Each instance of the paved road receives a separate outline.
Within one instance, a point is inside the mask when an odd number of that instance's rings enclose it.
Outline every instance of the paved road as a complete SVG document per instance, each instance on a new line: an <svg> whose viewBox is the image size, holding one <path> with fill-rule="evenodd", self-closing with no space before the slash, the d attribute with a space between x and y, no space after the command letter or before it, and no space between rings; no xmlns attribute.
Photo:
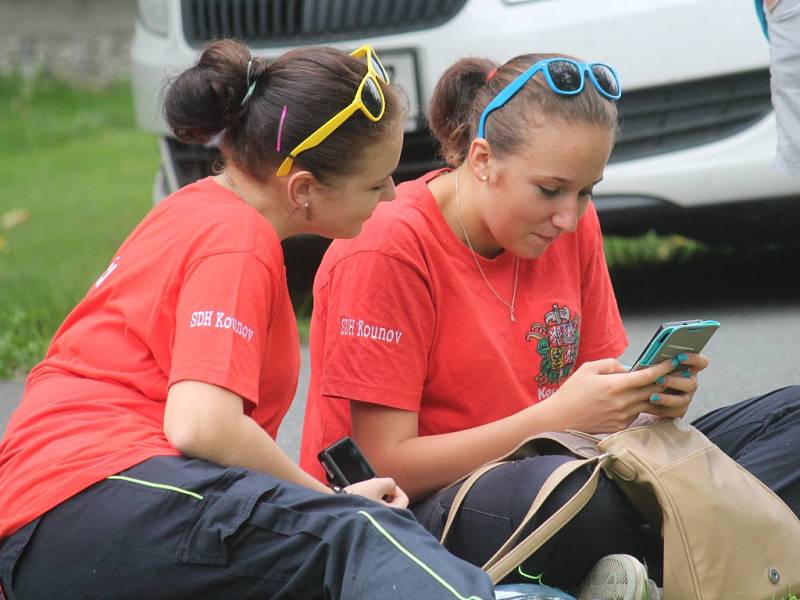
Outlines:
<svg viewBox="0 0 800 600"><path fill-rule="evenodd" d="M644 272L614 273L614 283L630 344L621 361L632 363L659 323L692 318L706 318L721 321L721 327L703 352L711 359L711 366L702 374L700 387L688 416L694 417L713 409L782 386L800 383L800 281L794 259L800 250L789 248L776 253L738 253L713 255L702 261L686 265L677 263L649 268ZM308 350L304 347L301 373L296 400L280 430L278 440L291 456L297 458L308 379ZM4 430L7 419L21 395L22 382L0 382L0 431Z"/></svg>

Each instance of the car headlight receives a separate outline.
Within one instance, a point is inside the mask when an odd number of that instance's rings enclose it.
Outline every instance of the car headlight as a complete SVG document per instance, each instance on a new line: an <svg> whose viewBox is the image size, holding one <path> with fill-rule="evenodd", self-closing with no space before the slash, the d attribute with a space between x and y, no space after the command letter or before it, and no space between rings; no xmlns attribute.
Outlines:
<svg viewBox="0 0 800 600"><path fill-rule="evenodd" d="M168 30L168 17L167 0L137 0L138 15L141 22L145 28L159 35L166 35Z"/></svg>

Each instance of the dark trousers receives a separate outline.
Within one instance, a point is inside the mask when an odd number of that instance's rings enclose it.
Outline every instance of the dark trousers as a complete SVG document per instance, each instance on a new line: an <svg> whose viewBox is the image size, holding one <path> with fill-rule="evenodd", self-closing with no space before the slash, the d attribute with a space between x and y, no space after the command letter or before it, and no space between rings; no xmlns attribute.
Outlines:
<svg viewBox="0 0 800 600"><path fill-rule="evenodd" d="M119 478L104 480L56 507L3 541L0 547L0 580L8 600L65 598L88 599L142 599L255 598L276 600L297 599L452 599L458 597L489 600L495 596L487 575L477 568L447 553L416 521L410 511L390 509L354 495L328 496L245 469L226 469L207 462L179 457L156 457L121 473Z"/></svg>
<svg viewBox="0 0 800 600"><path fill-rule="evenodd" d="M607 554L624 553L645 558L655 578L659 579L662 549L658 533L652 531L614 483L602 476L597 491L585 508L509 577L508 581L524 581L526 575L541 576L544 583L564 589L573 589L580 584L596 561ZM796 514L800 515L800 386L792 386L716 410L696 420L693 424L730 456L773 490ZM479 480L467 496L448 536L446 547L455 554L476 565L483 565L518 526L548 475L571 456L549 455L517 461L492 470ZM452 501L458 490L458 483L411 507L420 522L436 536L440 536ZM590 475L588 469L575 473L554 492L527 531L534 529L574 495Z"/></svg>

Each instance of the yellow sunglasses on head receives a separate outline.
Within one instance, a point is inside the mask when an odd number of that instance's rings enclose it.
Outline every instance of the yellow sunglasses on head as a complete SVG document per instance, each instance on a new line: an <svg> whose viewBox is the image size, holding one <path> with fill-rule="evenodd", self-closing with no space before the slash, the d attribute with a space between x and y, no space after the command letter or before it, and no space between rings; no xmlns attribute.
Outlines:
<svg viewBox="0 0 800 600"><path fill-rule="evenodd" d="M290 172L294 159L302 152L318 146L349 118L359 110L373 122L379 121L383 116L385 109L385 98L378 80L388 84L390 83L388 74L374 50L370 45L364 45L349 54L357 58L366 57L367 72L357 89L353 101L312 133L293 149L280 165L276 172L277 176L284 177Z"/></svg>

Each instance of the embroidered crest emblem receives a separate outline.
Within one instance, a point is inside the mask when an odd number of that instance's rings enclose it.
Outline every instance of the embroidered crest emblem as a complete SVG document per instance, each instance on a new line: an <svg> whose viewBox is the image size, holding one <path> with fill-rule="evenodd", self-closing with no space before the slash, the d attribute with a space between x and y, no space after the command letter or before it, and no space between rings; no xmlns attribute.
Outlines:
<svg viewBox="0 0 800 600"><path fill-rule="evenodd" d="M526 335L526 341L531 342L535 340L537 353L541 356L540 372L534 379L539 385L558 384L568 377L574 368L579 348L580 315L571 316L571 312L567 306L560 307L554 303L553 310L547 313L544 318L544 323L532 323L530 330Z"/></svg>

